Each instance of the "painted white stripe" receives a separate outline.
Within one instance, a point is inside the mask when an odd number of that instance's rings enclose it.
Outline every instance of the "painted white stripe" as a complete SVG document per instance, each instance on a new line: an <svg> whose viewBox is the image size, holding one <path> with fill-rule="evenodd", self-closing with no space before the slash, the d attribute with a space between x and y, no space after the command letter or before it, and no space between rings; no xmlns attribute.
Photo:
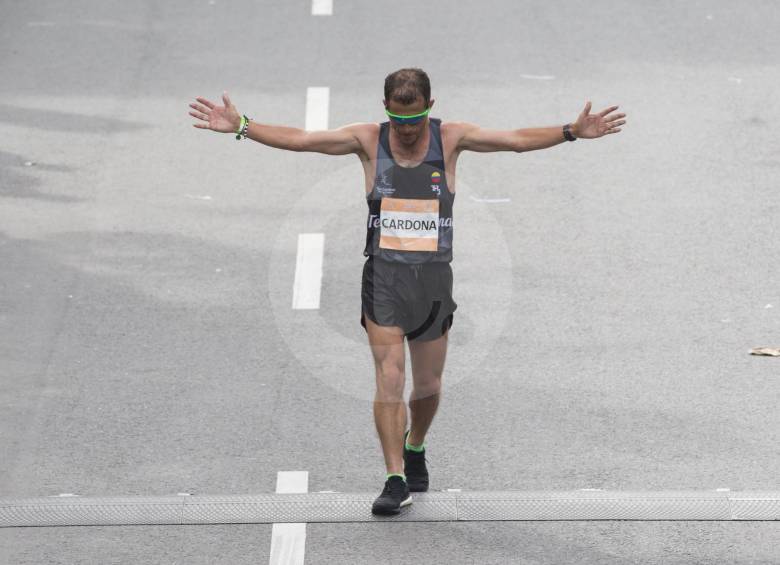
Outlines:
<svg viewBox="0 0 780 565"><path fill-rule="evenodd" d="M272 529L272 538L269 565L304 565L306 530L306 523L274 523ZM308 471L292 471L288 472L280 471L277 475L276 493L308 493Z"/></svg>
<svg viewBox="0 0 780 565"><path fill-rule="evenodd" d="M511 198L481 198L475 197L471 194L470 199L477 202L490 203L504 203L511 202Z"/></svg>
<svg viewBox="0 0 780 565"><path fill-rule="evenodd" d="M312 15L332 15L333 9L333 0L312 0Z"/></svg>
<svg viewBox="0 0 780 565"><path fill-rule="evenodd" d="M523 78L534 80L552 80L556 77L552 75L538 75L524 74L519 75Z"/></svg>
<svg viewBox="0 0 780 565"><path fill-rule="evenodd" d="M305 128L307 131L328 130L329 91L329 87L308 87L307 91Z"/></svg>
<svg viewBox="0 0 780 565"><path fill-rule="evenodd" d="M301 233L298 238L297 256L293 292L292 309L319 309L320 299L324 246L324 233Z"/></svg>
<svg viewBox="0 0 780 565"><path fill-rule="evenodd" d="M308 471L289 471L287 472L281 471L277 473L277 480L276 493L308 493Z"/></svg>

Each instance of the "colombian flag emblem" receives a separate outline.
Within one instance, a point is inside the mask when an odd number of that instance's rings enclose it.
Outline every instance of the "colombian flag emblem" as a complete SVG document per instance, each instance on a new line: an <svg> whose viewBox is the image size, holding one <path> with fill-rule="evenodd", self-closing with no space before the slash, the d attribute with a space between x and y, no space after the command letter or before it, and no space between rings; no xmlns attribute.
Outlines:
<svg viewBox="0 0 780 565"><path fill-rule="evenodd" d="M440 183L441 181L441 174L438 172L433 172L431 175L431 183L436 184Z"/></svg>

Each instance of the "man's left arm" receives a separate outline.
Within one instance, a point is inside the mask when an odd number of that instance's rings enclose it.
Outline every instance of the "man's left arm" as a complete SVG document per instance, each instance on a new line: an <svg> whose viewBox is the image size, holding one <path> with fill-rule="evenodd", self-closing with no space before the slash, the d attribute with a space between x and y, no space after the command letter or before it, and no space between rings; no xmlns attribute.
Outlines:
<svg viewBox="0 0 780 565"><path fill-rule="evenodd" d="M567 141L562 126L531 128L512 130L495 130L485 129L472 124L461 123L462 131L458 144L458 149L480 152L510 151L523 152L547 148ZM611 114L618 106L609 107L596 114L590 114L591 102L589 101L574 123L570 127L570 132L575 138L592 139L606 135L621 132L620 126L626 123L626 114Z"/></svg>

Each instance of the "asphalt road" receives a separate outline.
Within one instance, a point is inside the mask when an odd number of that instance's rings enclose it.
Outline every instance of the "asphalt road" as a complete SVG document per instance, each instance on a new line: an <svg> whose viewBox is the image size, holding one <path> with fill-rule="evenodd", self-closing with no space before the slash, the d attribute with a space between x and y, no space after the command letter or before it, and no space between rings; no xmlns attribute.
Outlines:
<svg viewBox="0 0 780 565"><path fill-rule="evenodd" d="M356 157L286 152L192 127L187 105L198 95L217 101L225 89L240 111L260 122L303 127L307 86L330 87L330 127L361 121L382 121L382 80L401 66L421 66L431 76L436 117L503 129L557 125L574 120L589 99L595 112L615 103L629 116L622 133L528 153L466 154L461 157L455 206L454 292L457 303L439 412L427 439L432 488L551 490L595 488L614 490L777 490L780 467L780 358L750 356L751 347L780 347L780 279L777 260L780 86L780 10L775 2L524 2L497 0L475 3L335 0L333 16L312 16L310 1L266 2L18 2L0 1L0 467L0 496L273 493L278 470L307 470L310 490L381 491L385 473L372 415L373 365L359 314L365 213L361 168ZM779 563L780 529L775 522L557 522L309 524L306 563ZM271 525L25 528L0 530L3 563L266 563L271 541ZM291 309L297 233L325 233L321 308L312 312Z"/></svg>

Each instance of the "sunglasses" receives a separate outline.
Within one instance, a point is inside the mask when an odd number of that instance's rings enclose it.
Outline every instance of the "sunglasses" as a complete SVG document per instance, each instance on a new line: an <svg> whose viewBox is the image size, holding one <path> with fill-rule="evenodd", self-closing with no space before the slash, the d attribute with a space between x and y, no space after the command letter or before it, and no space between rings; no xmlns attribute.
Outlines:
<svg viewBox="0 0 780 565"><path fill-rule="evenodd" d="M389 110L384 110L388 116L394 123L399 124L416 124L422 121L430 112L430 107L424 111L418 114L408 115L400 115L391 113Z"/></svg>

